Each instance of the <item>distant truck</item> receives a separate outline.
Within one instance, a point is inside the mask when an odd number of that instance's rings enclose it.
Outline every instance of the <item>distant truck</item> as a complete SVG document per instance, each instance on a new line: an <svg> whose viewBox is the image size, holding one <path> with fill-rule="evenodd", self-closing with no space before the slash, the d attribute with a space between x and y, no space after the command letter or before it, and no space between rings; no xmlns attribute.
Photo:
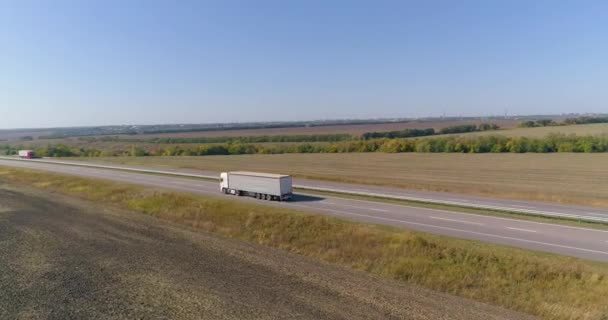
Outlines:
<svg viewBox="0 0 608 320"><path fill-rule="evenodd" d="M234 172L223 172L220 176L220 189L222 193L243 196L251 196L258 199L284 201L292 199L292 176L286 175L238 171Z"/></svg>
<svg viewBox="0 0 608 320"><path fill-rule="evenodd" d="M18 152L18 156L23 159L33 159L35 156L34 151L30 150L19 150Z"/></svg>

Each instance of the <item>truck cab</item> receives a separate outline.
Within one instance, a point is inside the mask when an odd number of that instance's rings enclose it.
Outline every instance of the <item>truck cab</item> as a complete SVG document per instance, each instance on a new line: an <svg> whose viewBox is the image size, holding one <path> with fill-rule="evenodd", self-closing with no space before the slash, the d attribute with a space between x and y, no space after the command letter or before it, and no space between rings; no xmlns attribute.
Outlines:
<svg viewBox="0 0 608 320"><path fill-rule="evenodd" d="M228 189L228 173L226 172L222 172L220 175L220 191L226 193Z"/></svg>

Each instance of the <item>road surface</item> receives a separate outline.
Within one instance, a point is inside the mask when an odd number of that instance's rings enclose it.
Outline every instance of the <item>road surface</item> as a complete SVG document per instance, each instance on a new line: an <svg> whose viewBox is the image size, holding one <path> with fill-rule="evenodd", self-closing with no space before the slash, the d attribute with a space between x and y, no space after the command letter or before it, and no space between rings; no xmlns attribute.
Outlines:
<svg viewBox="0 0 608 320"><path fill-rule="evenodd" d="M608 262L608 231L506 218L488 216L375 202L334 197L320 197L299 195L290 203L264 202L269 205L289 207L363 222L393 226L458 238L475 240L571 256L593 260ZM29 168L142 185L200 194L227 197L244 201L261 201L251 198L238 198L226 195L220 195L218 182L176 177L155 175L140 173L26 161L8 161L0 160L1 165Z"/></svg>
<svg viewBox="0 0 608 320"><path fill-rule="evenodd" d="M154 217L116 210L58 195L0 187L0 319L463 319L531 319L525 315L460 298L434 292L400 282L381 279L362 272L354 271L275 249L236 240L232 240L160 221Z"/></svg>

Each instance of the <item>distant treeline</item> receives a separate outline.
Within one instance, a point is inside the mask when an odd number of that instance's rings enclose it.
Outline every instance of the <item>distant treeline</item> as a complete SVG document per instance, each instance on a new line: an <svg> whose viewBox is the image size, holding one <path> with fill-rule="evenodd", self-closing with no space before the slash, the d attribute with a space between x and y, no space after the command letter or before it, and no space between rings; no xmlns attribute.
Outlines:
<svg viewBox="0 0 608 320"><path fill-rule="evenodd" d="M438 134L447 134L464 133L493 130L499 130L499 125L492 123L481 123L483 124L476 125L472 124L458 125L441 128L438 132L434 128L420 129L406 129L397 131L381 132L370 132L362 134L362 139L365 140L384 138L392 139L399 138L406 138L426 136L430 136Z"/></svg>
<svg viewBox="0 0 608 320"><path fill-rule="evenodd" d="M608 152L608 135L584 136L557 134L551 134L543 138L507 137L499 135L479 136L450 136L420 139L381 139L341 141L322 144L314 143L303 143L288 145L271 145L244 143L208 144L197 146L182 146L176 145L163 148L145 148L135 145L130 147L108 150L102 150L91 148L75 148L59 144L35 149L37 156L64 157L135 156L198 156L221 155L260 154L302 153L340 153L363 152L378 152L397 153L406 152L439 153L525 153L582 152L586 153L601 152ZM0 146L0 149L4 148L5 153L15 154L17 149L8 145Z"/></svg>
<svg viewBox="0 0 608 320"><path fill-rule="evenodd" d="M166 137L146 139L127 139L116 136L112 137L81 137L79 140L91 142L130 142L137 143L141 142L163 144L179 144L202 143L258 143L281 142L332 142L353 140L354 136L347 134L318 134L316 135L286 135L264 136L247 136L229 137L225 136L221 137Z"/></svg>
<svg viewBox="0 0 608 320"><path fill-rule="evenodd" d="M348 119L342 120L328 120L306 121L287 122L233 123L199 124L148 125L126 126L81 127L77 128L56 128L50 135L40 136L40 139L61 139L71 137L82 137L112 135L140 135L155 134L178 133L239 130L275 129L282 128L319 127L339 125L359 125L372 124L403 123L410 122L406 119L368 119L366 120Z"/></svg>
<svg viewBox="0 0 608 320"><path fill-rule="evenodd" d="M370 132L362 134L362 139L365 140L384 138L392 139L399 138L406 138L413 137L428 136L436 134L435 130L432 128L428 128L426 129L406 129L397 131L381 132Z"/></svg>
<svg viewBox="0 0 608 320"><path fill-rule="evenodd" d="M608 123L608 117L579 117L575 118L567 118L561 122L555 121L551 119L547 119L531 120L520 122L518 126L521 127L535 127L558 126L584 124L604 123Z"/></svg>
<svg viewBox="0 0 608 320"><path fill-rule="evenodd" d="M434 128L418 129L406 129L397 131L381 132L370 132L357 136L349 134L321 134L303 135L239 136L233 137L229 136L211 137L164 137L143 139L131 138L127 138L116 136L88 137L79 137L78 139L82 141L93 142L112 142L151 143L162 144L225 143L264 143L297 142L329 142L350 141L362 139L367 140L382 138L392 139L418 137L452 133L463 133L480 131L495 130L499 129L498 125L491 123L484 123L477 125L459 125L442 128L437 132Z"/></svg>

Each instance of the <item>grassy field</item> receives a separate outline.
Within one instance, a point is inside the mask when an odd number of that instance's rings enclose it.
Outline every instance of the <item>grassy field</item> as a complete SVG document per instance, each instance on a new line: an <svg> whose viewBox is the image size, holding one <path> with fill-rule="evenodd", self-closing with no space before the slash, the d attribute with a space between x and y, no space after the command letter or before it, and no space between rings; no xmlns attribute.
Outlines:
<svg viewBox="0 0 608 320"><path fill-rule="evenodd" d="M0 183L29 186L135 211L221 235L253 242L324 260L330 262L432 289L540 316L547 319L607 319L608 305L604 302L608 293L608 266L604 264L463 240L459 240L399 229L360 224L284 209L223 199L168 192L123 184L10 168L0 168Z"/></svg>
<svg viewBox="0 0 608 320"><path fill-rule="evenodd" d="M608 160L608 154L578 154L570 153L536 154L419 154L352 153L348 154L301 154L188 157L143 157L93 158L89 160L154 167L181 168L214 171L247 170L291 174L297 177L331 181L387 186L429 191L440 191L508 198L535 200L608 207Z"/></svg>

